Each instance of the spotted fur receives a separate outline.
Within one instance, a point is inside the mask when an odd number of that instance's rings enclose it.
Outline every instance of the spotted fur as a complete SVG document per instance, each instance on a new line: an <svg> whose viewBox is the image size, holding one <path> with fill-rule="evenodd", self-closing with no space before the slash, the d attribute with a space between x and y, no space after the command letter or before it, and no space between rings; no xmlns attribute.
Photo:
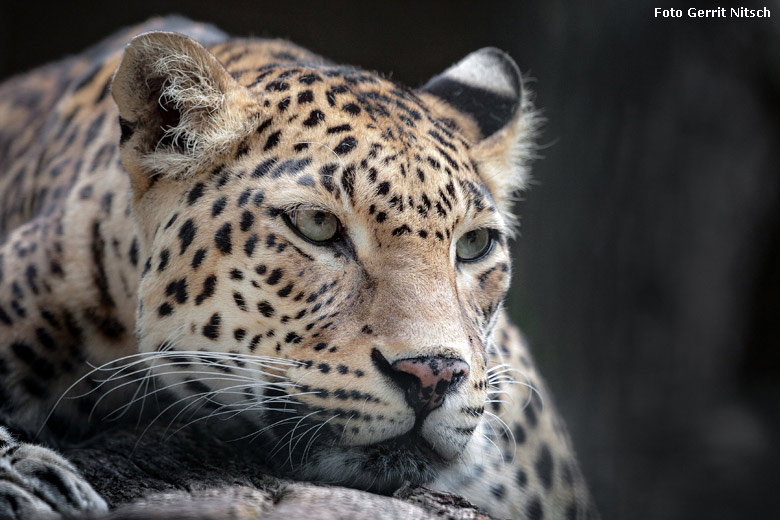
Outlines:
<svg viewBox="0 0 780 520"><path fill-rule="evenodd" d="M476 51L416 91L361 69L336 65L286 41L230 38L213 27L168 17L124 31L80 55L13 78L0 85L0 317L0 413L9 426L50 436L83 433L91 411L117 415L128 404L145 402L151 377L192 417L205 419L230 413L233 423L262 438L271 464L300 478L390 492L407 481L459 493L496 515L520 518L592 518L596 516L565 430L519 332L508 322L501 305L510 281L511 200L514 192L526 185L536 119L515 63L498 49ZM458 381L418 393L436 396L435 407L415 411L386 367L410 359L438 375L443 360L457 360ZM340 239L324 245L312 243L290 226L289 213L311 207L334 214L342 224ZM458 261L454 245L467 231L488 228L495 245L481 260ZM86 490L71 466L57 458L64 480ZM29 496L33 487L16 485L17 496ZM51 496L42 501L53 509L64 498ZM78 502L86 508L101 506L94 500ZM0 471L0 488L10 477ZM85 397L59 400L65 394Z"/></svg>

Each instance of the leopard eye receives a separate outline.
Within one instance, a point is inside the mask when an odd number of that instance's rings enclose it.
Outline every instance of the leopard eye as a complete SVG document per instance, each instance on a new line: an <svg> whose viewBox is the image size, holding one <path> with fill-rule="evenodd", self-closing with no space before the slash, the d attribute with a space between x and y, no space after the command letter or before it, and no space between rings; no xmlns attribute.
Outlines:
<svg viewBox="0 0 780 520"><path fill-rule="evenodd" d="M468 231L456 242L456 253L458 261L467 262L474 262L479 260L486 256L492 249L494 241L491 230L484 228Z"/></svg>
<svg viewBox="0 0 780 520"><path fill-rule="evenodd" d="M314 209L297 209L287 213L287 215L291 226L301 235L305 238L315 243L322 243L330 241L336 236L339 230L339 220L331 213L325 211Z"/></svg>

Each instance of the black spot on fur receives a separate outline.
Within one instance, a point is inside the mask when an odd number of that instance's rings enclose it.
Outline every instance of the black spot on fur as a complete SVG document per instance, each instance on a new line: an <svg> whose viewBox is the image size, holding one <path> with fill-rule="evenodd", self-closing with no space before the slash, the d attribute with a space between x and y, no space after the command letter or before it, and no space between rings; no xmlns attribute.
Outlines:
<svg viewBox="0 0 780 520"><path fill-rule="evenodd" d="M271 158L261 163L256 166L252 173L252 177L256 178L260 178L269 173L273 166L277 163L277 159Z"/></svg>
<svg viewBox="0 0 780 520"><path fill-rule="evenodd" d="M166 287L166 296L175 296L176 303L182 304L186 302L188 298L187 289L187 285L186 278L182 278L172 282Z"/></svg>
<svg viewBox="0 0 780 520"><path fill-rule="evenodd" d="M520 424L516 423L514 426L513 431L515 441L517 444L521 444L525 443L527 436L524 428Z"/></svg>
<svg viewBox="0 0 780 520"><path fill-rule="evenodd" d="M244 251L247 256L251 257L254 252L257 243L259 239L258 234L252 234L246 241L244 245Z"/></svg>
<svg viewBox="0 0 780 520"><path fill-rule="evenodd" d="M238 198L237 203L238 207L243 207L248 201L252 193L252 189L248 189L250 188L244 190Z"/></svg>
<svg viewBox="0 0 780 520"><path fill-rule="evenodd" d="M351 131L352 129L351 125L347 124L343 124L337 126L329 127L326 132L328 134L334 134L346 132Z"/></svg>
<svg viewBox="0 0 780 520"><path fill-rule="evenodd" d="M315 186L315 182L313 178L309 175L304 175L299 178L297 182L300 185L308 187L312 187Z"/></svg>
<svg viewBox="0 0 780 520"><path fill-rule="evenodd" d="M548 446L543 443L540 449L535 465L536 472L545 489L549 491L552 486L553 480L554 464L552 456Z"/></svg>
<svg viewBox="0 0 780 520"><path fill-rule="evenodd" d="M203 195L204 191L204 184L199 182L192 188L188 194L187 199L187 204L191 206Z"/></svg>
<svg viewBox="0 0 780 520"><path fill-rule="evenodd" d="M539 496L533 496L526 506L526 515L529 520L542 520L544 516L542 503Z"/></svg>
<svg viewBox="0 0 780 520"><path fill-rule="evenodd" d="M266 317L270 317L274 315L275 310L268 301L262 301L258 303L258 310L262 315Z"/></svg>
<svg viewBox="0 0 780 520"><path fill-rule="evenodd" d="M227 201L226 197L222 197L214 201L212 208L211 217L215 217L222 213L226 205Z"/></svg>
<svg viewBox="0 0 780 520"><path fill-rule="evenodd" d="M244 232L248 231L251 227L254 221L254 215L249 211L245 210L242 214L240 225L240 229Z"/></svg>
<svg viewBox="0 0 780 520"><path fill-rule="evenodd" d="M353 150L357 145L357 141L355 137L351 136L345 138L334 148L334 152L338 155L343 155L347 154Z"/></svg>
<svg viewBox="0 0 780 520"><path fill-rule="evenodd" d="M298 81L303 84L310 85L316 82L322 81L322 78L318 74L314 73L309 73L299 76Z"/></svg>
<svg viewBox="0 0 780 520"><path fill-rule="evenodd" d="M165 302L158 307L158 313L161 317L169 315L173 312L173 308L172 307L169 303Z"/></svg>
<svg viewBox="0 0 780 520"><path fill-rule="evenodd" d="M275 80L276 81L269 82L266 86L266 91L273 92L279 92L288 90L290 87L289 83L283 81Z"/></svg>
<svg viewBox="0 0 780 520"><path fill-rule="evenodd" d="M175 213L168 221L165 225L164 228L166 230L168 229L174 224L178 217L178 213Z"/></svg>
<svg viewBox="0 0 780 520"><path fill-rule="evenodd" d="M1 306L0 308L0 323L2 323L6 325L11 325L13 324L13 320L11 318L7 313Z"/></svg>
<svg viewBox="0 0 780 520"><path fill-rule="evenodd" d="M277 131L271 134L270 134L263 148L264 152L270 150L277 146L280 140L281 131Z"/></svg>
<svg viewBox="0 0 780 520"><path fill-rule="evenodd" d="M158 267L158 272L164 271L167 267L169 262L170 254L169 250L166 248L161 251L160 256Z"/></svg>
<svg viewBox="0 0 780 520"><path fill-rule="evenodd" d="M273 120L273 117L269 117L260 124L255 132L259 135L261 134L269 127Z"/></svg>
<svg viewBox="0 0 780 520"><path fill-rule="evenodd" d="M405 224L393 230L392 235L395 236L399 236L411 232L411 230L408 225Z"/></svg>
<svg viewBox="0 0 780 520"><path fill-rule="evenodd" d="M130 249L127 253L130 258L130 263L137 267L138 263L138 239L135 237L133 237L133 241L130 244Z"/></svg>
<svg viewBox="0 0 780 520"><path fill-rule="evenodd" d="M341 180L341 184L344 190L351 200L354 196L355 167L352 165L343 170Z"/></svg>
<svg viewBox="0 0 780 520"><path fill-rule="evenodd" d="M208 251L204 248L200 248L202 249L197 250L192 259L191 266L193 269L197 269L202 262L206 255Z"/></svg>
<svg viewBox="0 0 780 520"><path fill-rule="evenodd" d="M519 467L515 475L515 481L517 485L521 488L525 488L528 483L528 478L527 474L525 470Z"/></svg>
<svg viewBox="0 0 780 520"><path fill-rule="evenodd" d="M536 427L538 420L536 413L532 405L530 403L524 407L523 410L526 419L528 423L532 428Z"/></svg>
<svg viewBox="0 0 780 520"><path fill-rule="evenodd" d="M243 311L247 311L248 310L246 304L246 303L242 295L238 292L234 292L233 296L236 304L239 309Z"/></svg>
<svg viewBox="0 0 780 520"><path fill-rule="evenodd" d="M105 119L105 113L101 113L95 118L88 128L85 134L85 144L90 144L97 136L102 126Z"/></svg>
<svg viewBox="0 0 780 520"><path fill-rule="evenodd" d="M360 114L361 110L359 106L353 103L348 103L342 108L344 111L354 116Z"/></svg>
<svg viewBox="0 0 780 520"><path fill-rule="evenodd" d="M273 285L277 284L283 275L283 270L278 268L273 270L265 282L269 285Z"/></svg>
<svg viewBox="0 0 780 520"><path fill-rule="evenodd" d="M230 254L232 250L232 239L231 241L232 227L229 222L224 224L219 228L215 234L215 243L218 249L224 254Z"/></svg>
<svg viewBox="0 0 780 520"><path fill-rule="evenodd" d="M311 111L309 115L302 123L303 125L308 127L315 126L325 119L325 117L323 112L317 109Z"/></svg>
<svg viewBox="0 0 780 520"><path fill-rule="evenodd" d="M207 325L203 326L203 336L212 340L217 340L220 334L221 318L220 313L214 313L211 317Z"/></svg>
<svg viewBox="0 0 780 520"><path fill-rule="evenodd" d="M179 230L178 237L180 241L180 255L184 254L188 247L192 242L195 236L196 232L196 227L194 223L193 219L188 219L181 227Z"/></svg>
<svg viewBox="0 0 780 520"><path fill-rule="evenodd" d="M203 287L201 293L197 296L195 301L196 305L200 305L204 301L212 296L214 292L217 280L217 277L214 275L210 275L204 280Z"/></svg>

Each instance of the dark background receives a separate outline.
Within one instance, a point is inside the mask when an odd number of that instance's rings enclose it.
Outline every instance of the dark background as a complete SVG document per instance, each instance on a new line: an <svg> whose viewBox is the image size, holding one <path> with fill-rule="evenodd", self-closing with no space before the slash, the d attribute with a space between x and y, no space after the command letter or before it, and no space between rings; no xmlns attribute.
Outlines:
<svg viewBox="0 0 780 520"><path fill-rule="evenodd" d="M72 2L3 2L0 6L0 79L79 50L124 25L140 22L151 15L178 12L239 35L287 37L334 60L381 71L414 87L471 51L490 44L510 51L526 74L548 121L541 139L543 159L535 164L535 184L518 205L523 233L516 243L514 284L508 304L514 318L528 333L537 359L567 419L586 474L604 518L658 519L774 517L779 508L780 340L780 2L768 0L772 19L654 19L653 7L672 7L672 2L565 2L559 1L441 3L243 2L153 0L114 2L80 8Z"/></svg>

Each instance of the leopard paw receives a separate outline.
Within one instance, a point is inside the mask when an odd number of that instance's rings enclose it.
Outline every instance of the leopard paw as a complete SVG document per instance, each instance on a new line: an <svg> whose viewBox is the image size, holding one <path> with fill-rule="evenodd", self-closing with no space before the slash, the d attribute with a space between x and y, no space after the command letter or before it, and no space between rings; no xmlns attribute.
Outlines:
<svg viewBox="0 0 780 520"><path fill-rule="evenodd" d="M103 499L79 473L73 465L57 453L47 448L33 444L15 443L5 430L0 427L0 520L11 519L17 520L28 519L70 517L79 517L87 513L107 512L107 504Z"/></svg>

